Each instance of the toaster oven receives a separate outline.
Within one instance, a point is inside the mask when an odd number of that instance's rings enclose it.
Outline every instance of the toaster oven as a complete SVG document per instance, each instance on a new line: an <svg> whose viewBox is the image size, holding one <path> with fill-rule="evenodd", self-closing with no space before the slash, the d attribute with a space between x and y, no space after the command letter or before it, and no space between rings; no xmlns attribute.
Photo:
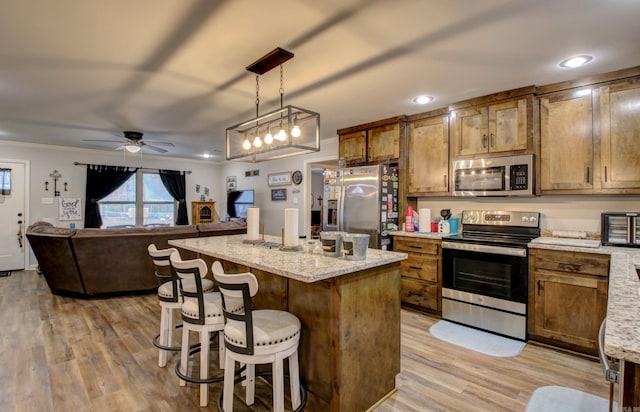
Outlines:
<svg viewBox="0 0 640 412"><path fill-rule="evenodd" d="M617 246L640 247L640 223L639 212L605 212L601 214L601 236L603 245Z"/></svg>

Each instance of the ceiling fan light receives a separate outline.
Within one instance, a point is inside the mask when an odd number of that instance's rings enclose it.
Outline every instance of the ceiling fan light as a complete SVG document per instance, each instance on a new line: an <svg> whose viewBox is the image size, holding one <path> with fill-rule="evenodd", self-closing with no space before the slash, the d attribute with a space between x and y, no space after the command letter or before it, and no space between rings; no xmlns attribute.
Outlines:
<svg viewBox="0 0 640 412"><path fill-rule="evenodd" d="M132 153L136 153L140 151L141 149L141 148L138 144L132 143L128 143L125 145L125 149L129 152Z"/></svg>

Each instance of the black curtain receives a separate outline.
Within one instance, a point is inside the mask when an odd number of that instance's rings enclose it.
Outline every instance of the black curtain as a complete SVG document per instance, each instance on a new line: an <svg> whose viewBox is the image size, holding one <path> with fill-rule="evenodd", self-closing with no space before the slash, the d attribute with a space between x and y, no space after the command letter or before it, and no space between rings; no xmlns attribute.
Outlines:
<svg viewBox="0 0 640 412"><path fill-rule="evenodd" d="M184 173L178 171L164 170L159 170L159 175L164 186L174 199L179 202L177 217L175 224L178 225L188 225L188 218L186 202L186 186Z"/></svg>
<svg viewBox="0 0 640 412"><path fill-rule="evenodd" d="M85 213L84 228L99 228L102 224L102 220L100 214L98 201L109 195L129 179L137 170L137 168L133 168L117 166L93 165L87 165L87 171L85 205Z"/></svg>

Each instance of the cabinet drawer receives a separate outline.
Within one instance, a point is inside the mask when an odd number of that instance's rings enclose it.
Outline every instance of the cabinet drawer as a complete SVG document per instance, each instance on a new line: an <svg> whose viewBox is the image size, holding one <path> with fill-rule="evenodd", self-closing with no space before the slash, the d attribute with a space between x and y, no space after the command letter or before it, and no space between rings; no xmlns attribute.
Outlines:
<svg viewBox="0 0 640 412"><path fill-rule="evenodd" d="M536 251L533 253L534 259L534 270L545 270L589 275L604 276L608 276L610 256L606 255L571 252L545 250L543 251Z"/></svg>
<svg viewBox="0 0 640 412"><path fill-rule="evenodd" d="M434 310L439 310L438 306L439 300L437 284L401 277L401 300L403 302Z"/></svg>
<svg viewBox="0 0 640 412"><path fill-rule="evenodd" d="M410 254L407 260L401 261L401 275L403 276L421 280L436 282L438 281L438 259L431 256L425 256Z"/></svg>
<svg viewBox="0 0 640 412"><path fill-rule="evenodd" d="M438 255L438 245L439 241L433 241L435 240L417 238L407 237L396 237L394 240L394 250L397 251L407 252L422 253L434 255Z"/></svg>

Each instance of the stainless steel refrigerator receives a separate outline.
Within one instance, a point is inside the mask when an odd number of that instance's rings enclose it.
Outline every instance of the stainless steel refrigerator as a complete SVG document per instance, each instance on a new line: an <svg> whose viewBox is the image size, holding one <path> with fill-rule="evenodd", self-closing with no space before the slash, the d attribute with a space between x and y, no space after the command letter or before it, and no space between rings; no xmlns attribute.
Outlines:
<svg viewBox="0 0 640 412"><path fill-rule="evenodd" d="M369 247L386 250L390 248L391 240L389 231L398 229L398 168L383 165L328 169L324 173L323 218L323 231L342 231L350 233L370 234Z"/></svg>

